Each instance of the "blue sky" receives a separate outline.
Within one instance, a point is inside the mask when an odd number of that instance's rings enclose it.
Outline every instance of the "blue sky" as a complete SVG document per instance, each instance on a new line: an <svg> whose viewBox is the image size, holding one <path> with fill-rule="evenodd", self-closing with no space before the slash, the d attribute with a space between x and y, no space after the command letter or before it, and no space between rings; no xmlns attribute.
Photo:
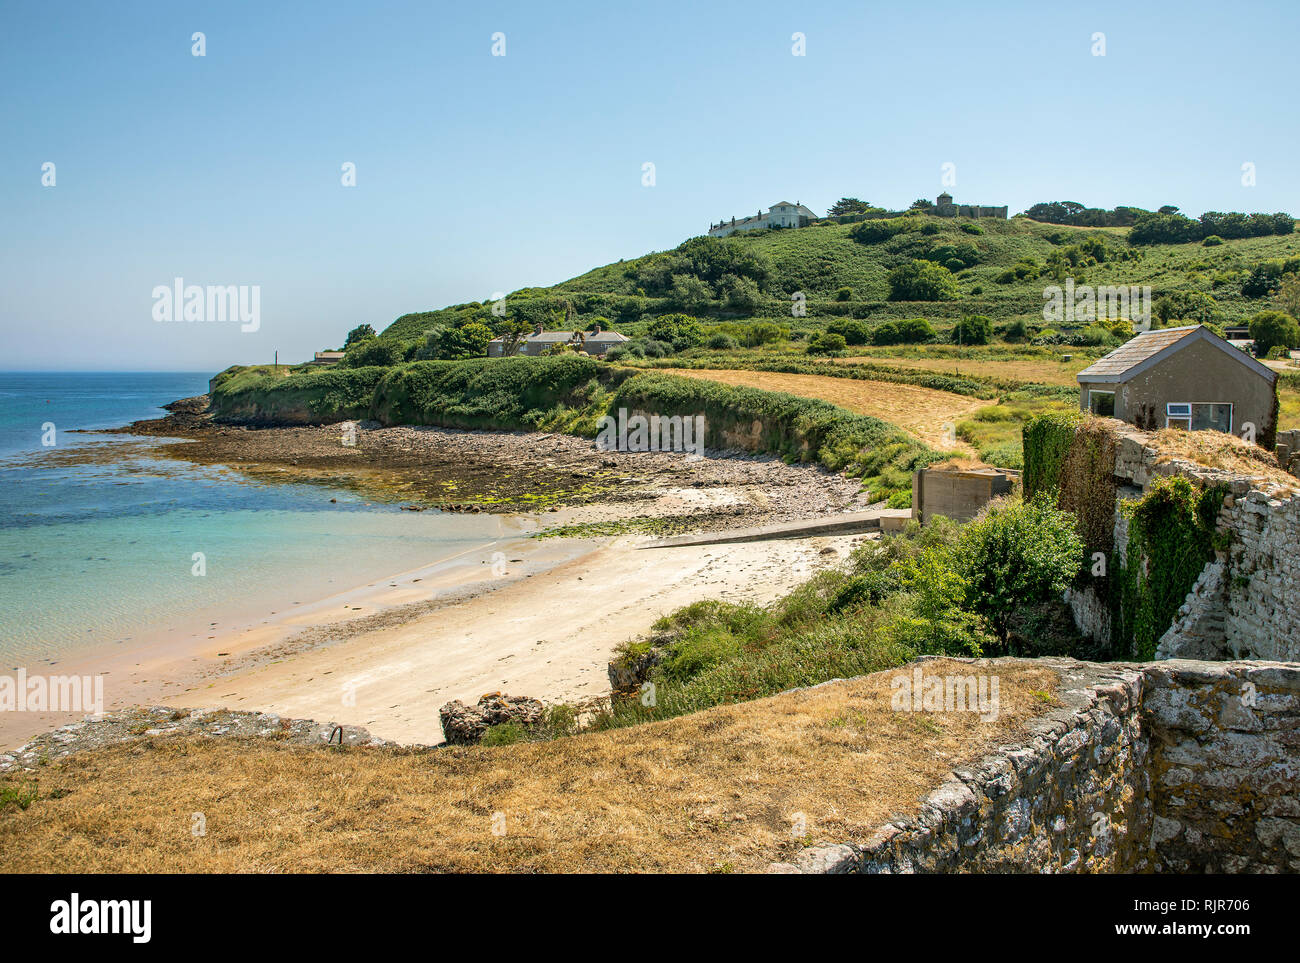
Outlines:
<svg viewBox="0 0 1300 963"><path fill-rule="evenodd" d="M600 264L674 246L717 220L790 199L820 211L846 193L889 207L939 194L942 164L955 164L957 201L1024 208L1039 200L1071 199L1098 206L1300 212L1295 190L1300 133L1293 121L1294 59L1300 8L1292 2L1155 4L686 2L418 3L4 3L0 53L0 325L7 369L218 370L227 364L306 359L364 319L380 329L396 316L565 279ZM260 285L262 322L255 333L230 323L156 323L151 291L179 276L189 284ZM356 187L339 183L344 162L356 164ZM191 55L193 32L205 33L206 56ZM505 33L506 56L491 56L493 33ZM1256 164L1257 186L1240 183L1245 162ZM806 35L806 56L791 55L794 32ZM655 163L656 186L641 185L644 162ZM40 183L46 161L56 164L56 186ZM1095 32L1105 33L1106 56L1091 55Z"/></svg>

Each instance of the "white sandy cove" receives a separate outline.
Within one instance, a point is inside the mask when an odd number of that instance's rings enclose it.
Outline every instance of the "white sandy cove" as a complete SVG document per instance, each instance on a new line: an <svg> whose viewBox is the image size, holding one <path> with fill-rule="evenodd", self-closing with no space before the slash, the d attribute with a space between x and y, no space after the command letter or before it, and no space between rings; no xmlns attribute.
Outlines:
<svg viewBox="0 0 1300 963"><path fill-rule="evenodd" d="M385 610L373 599L364 608L374 615L362 622L339 623L332 618L298 616L299 625L318 625L312 639L286 645L284 655L239 669L171 696L168 704L266 711L286 716L365 726L373 735L405 743L434 744L443 739L437 710L452 698L472 703L482 694L497 691L555 701L582 699L609 692L606 663L617 643L646 632L657 617L702 598L769 601L848 553L855 536L638 550L645 537L626 536L607 542L517 542L505 544L506 575L477 581L474 596L444 603L429 602L431 585L389 580L398 587L380 602L407 606ZM268 637L245 633L242 638L218 637L208 655L264 647ZM432 587L445 594L468 576L451 572ZM819 554L830 545L836 554Z"/></svg>

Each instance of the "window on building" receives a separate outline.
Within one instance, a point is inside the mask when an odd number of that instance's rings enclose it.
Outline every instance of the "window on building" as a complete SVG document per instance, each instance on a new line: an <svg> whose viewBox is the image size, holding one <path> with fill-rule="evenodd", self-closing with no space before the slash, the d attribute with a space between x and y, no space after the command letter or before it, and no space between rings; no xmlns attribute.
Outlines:
<svg viewBox="0 0 1300 963"><path fill-rule="evenodd" d="M1115 409L1115 391L1101 391L1089 390L1089 409L1093 414L1102 416L1113 417Z"/></svg>
<svg viewBox="0 0 1300 963"><path fill-rule="evenodd" d="M1189 430L1215 430L1227 433L1232 432L1232 405L1228 403L1168 403L1166 423L1167 427Z"/></svg>
<svg viewBox="0 0 1300 963"><path fill-rule="evenodd" d="M1232 433L1232 405L1225 403L1192 403L1191 426L1193 430L1214 430L1226 433Z"/></svg>

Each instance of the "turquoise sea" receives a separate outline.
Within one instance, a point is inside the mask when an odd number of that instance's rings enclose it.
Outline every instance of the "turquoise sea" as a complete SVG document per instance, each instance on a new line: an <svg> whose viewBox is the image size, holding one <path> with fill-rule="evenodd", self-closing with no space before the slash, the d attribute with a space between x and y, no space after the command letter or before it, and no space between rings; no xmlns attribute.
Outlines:
<svg viewBox="0 0 1300 963"><path fill-rule="evenodd" d="M157 629L188 633L223 618L231 609L272 613L488 545L506 533L498 516L403 512L397 506L368 503L353 492L306 484L253 482L225 468L196 466L156 454L158 439L79 433L73 429L117 427L138 419L161 416L161 404L207 391L207 373L0 373L0 672L35 661L63 657L86 645L124 642ZM81 458L95 446L110 446L111 460ZM202 555L205 575L194 575L196 552ZM43 445L52 424L54 446Z"/></svg>

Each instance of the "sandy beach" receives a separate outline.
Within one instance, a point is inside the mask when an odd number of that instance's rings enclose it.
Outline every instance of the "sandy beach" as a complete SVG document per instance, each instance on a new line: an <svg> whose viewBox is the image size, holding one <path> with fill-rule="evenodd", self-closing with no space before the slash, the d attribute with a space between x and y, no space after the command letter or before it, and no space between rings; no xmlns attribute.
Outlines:
<svg viewBox="0 0 1300 963"><path fill-rule="evenodd" d="M105 675L107 709L128 705L250 709L366 727L381 739L432 745L442 740L437 710L453 698L468 702L495 690L550 702L590 700L609 693L606 665L616 645L647 633L657 618L701 598L768 602L847 554L863 536L818 537L720 545L647 548L658 540L630 523L672 522L667 531L727 529L861 509L868 501L853 480L773 459L719 454L694 463L669 454L596 453L589 441L564 436L415 429L361 430L359 447L339 453L338 426L250 430L163 418L156 432L187 439L170 447L174 457L224 464L260 479L273 472L412 501L412 509L434 508L430 479L458 478L455 510L495 511L508 517L513 535L458 555L268 613L231 610L210 633L182 636L160 632L118 647L101 647L58 663L61 673ZM491 464L505 464L555 496L540 511L520 512L518 500L474 500L483 491L465 480L489 479ZM32 735L73 719L67 714L16 713L0 721L0 747L16 745ZM529 535L556 526L601 537L536 538ZM605 484L585 484L604 472Z"/></svg>

